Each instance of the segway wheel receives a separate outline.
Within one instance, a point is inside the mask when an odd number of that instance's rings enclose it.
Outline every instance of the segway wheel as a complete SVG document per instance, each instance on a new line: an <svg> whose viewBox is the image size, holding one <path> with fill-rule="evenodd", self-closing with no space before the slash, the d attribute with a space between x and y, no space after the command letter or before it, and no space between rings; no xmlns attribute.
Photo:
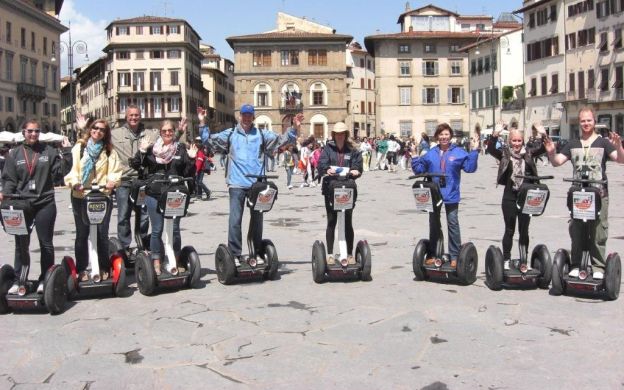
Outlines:
<svg viewBox="0 0 624 390"><path fill-rule="evenodd" d="M414 251L413 256L413 270L415 277L416 281L422 281L428 279L427 274L424 265L428 251L429 239L421 239L417 244Z"/></svg>
<svg viewBox="0 0 624 390"><path fill-rule="evenodd" d="M488 249L486 253L485 262L486 284L491 290L498 291L502 289L503 279L503 274L504 262L503 255L501 251L497 246L491 245Z"/></svg>
<svg viewBox="0 0 624 390"><path fill-rule="evenodd" d="M68 299L73 299L78 289L79 284L78 280L77 269L74 260L69 256L64 256L61 262L61 264L65 269L67 276L68 276L67 281L67 290L68 288L67 295Z"/></svg>
<svg viewBox="0 0 624 390"><path fill-rule="evenodd" d="M312 267L313 279L315 283L321 283L325 282L326 278L326 257L325 246L323 242L318 240L314 242L312 250L312 260L311 258Z"/></svg>
<svg viewBox="0 0 624 390"><path fill-rule="evenodd" d="M123 295L127 287L126 276L126 269L124 259L119 253L116 253L111 256L110 260L112 268L113 284L113 292L115 296L119 297Z"/></svg>
<svg viewBox="0 0 624 390"><path fill-rule="evenodd" d="M141 252L136 256L135 273L139 290L143 295L148 296L152 295L154 293L156 285L156 277L152 262L148 255L144 252Z"/></svg>
<svg viewBox="0 0 624 390"><path fill-rule="evenodd" d="M357 243L356 250L356 261L361 265L360 278L363 281L372 281L371 273L372 265L370 248L366 240L362 240Z"/></svg>
<svg viewBox="0 0 624 390"><path fill-rule="evenodd" d="M540 275L537 279L537 286L541 289L546 289L549 287L552 277L552 262L550 254L547 247L542 244L535 246L532 252L531 259L531 266L535 269L539 269Z"/></svg>
<svg viewBox="0 0 624 390"><path fill-rule="evenodd" d="M218 280L221 284L228 285L232 284L236 275L236 265L234 261L234 257L229 250L226 245L220 244L216 251L215 258L215 267L217 271Z"/></svg>
<svg viewBox="0 0 624 390"><path fill-rule="evenodd" d="M6 297L8 291L11 287L15 279L15 273L13 267L7 264L0 265L0 314L7 314L10 310Z"/></svg>
<svg viewBox="0 0 624 390"><path fill-rule="evenodd" d="M56 315L61 313L65 310L65 306L67 301L67 275L64 267L59 265L53 265L48 271L44 280L44 303L50 314Z"/></svg>
<svg viewBox="0 0 624 390"><path fill-rule="evenodd" d="M468 285L473 284L476 280L476 275L478 264L478 254L476 248L473 243L469 242L461 245L457 263L457 274L461 284Z"/></svg>
<svg viewBox="0 0 624 390"><path fill-rule="evenodd" d="M125 250L120 240L116 237L110 237L109 240L108 246L109 258L115 254L115 253L119 253L122 257L125 264L126 268L130 268L134 267L134 263L131 263Z"/></svg>
<svg viewBox="0 0 624 390"><path fill-rule="evenodd" d="M615 300L619 297L621 278L621 263L620 259L619 254L613 253L608 256L606 261L605 280L605 288L608 300Z"/></svg>
<svg viewBox="0 0 624 390"><path fill-rule="evenodd" d="M568 251L564 249L559 249L555 254L553 263L552 268L552 281L551 294L558 296L564 294L566 290L566 286L563 277L565 273L565 265L570 263L570 257Z"/></svg>
<svg viewBox="0 0 624 390"><path fill-rule="evenodd" d="M186 246L182 248L180 255L180 262L185 265L185 266L189 272L189 276L186 284L188 288L196 288L200 279L201 275L201 266L199 257L196 251L193 246Z"/></svg>
<svg viewBox="0 0 624 390"><path fill-rule="evenodd" d="M277 275L279 267L279 262L277 252L275 247L271 240L265 239L262 242L262 247L261 254L265 256L268 266L265 270L263 276L264 280L274 280Z"/></svg>

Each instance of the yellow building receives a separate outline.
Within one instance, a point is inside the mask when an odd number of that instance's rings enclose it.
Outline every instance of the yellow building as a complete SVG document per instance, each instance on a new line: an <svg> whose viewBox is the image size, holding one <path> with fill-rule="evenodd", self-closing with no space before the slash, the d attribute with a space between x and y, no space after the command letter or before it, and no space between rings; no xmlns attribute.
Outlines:
<svg viewBox="0 0 624 390"><path fill-rule="evenodd" d="M201 44L200 49L203 57L201 71L201 77L205 93L204 102L209 114L209 128L213 131L220 131L226 128L232 127L236 121L234 116L235 104L234 77L234 63L228 59L222 57L216 53L213 46Z"/></svg>

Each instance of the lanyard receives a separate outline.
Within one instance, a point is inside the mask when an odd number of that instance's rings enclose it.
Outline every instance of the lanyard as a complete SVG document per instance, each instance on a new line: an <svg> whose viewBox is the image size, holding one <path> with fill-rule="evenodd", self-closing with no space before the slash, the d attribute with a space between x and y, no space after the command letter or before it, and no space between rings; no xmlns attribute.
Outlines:
<svg viewBox="0 0 624 390"><path fill-rule="evenodd" d="M38 154L35 152L33 155L33 160L29 162L25 148L23 148L24 157L26 166L29 173L29 177L33 178L32 177L33 174L35 169L38 157Z"/></svg>
<svg viewBox="0 0 624 390"><path fill-rule="evenodd" d="M441 151L440 166L442 173L446 173L446 161L445 156L448 151L448 150L446 151Z"/></svg>
<svg viewBox="0 0 624 390"><path fill-rule="evenodd" d="M344 158L344 153L339 151L338 154L338 166L341 167L343 166Z"/></svg>

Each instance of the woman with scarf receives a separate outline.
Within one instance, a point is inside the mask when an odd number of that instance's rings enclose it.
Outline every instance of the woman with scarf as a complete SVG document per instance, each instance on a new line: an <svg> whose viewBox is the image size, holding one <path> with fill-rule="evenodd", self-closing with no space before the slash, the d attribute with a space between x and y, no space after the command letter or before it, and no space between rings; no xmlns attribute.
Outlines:
<svg viewBox="0 0 624 390"><path fill-rule="evenodd" d="M75 248L76 266L80 281L88 281L89 275L86 269L88 265L88 249L89 225L84 223L81 215L85 193L84 187L91 187L95 182L100 186L103 193L110 194L120 183L122 171L118 155L114 149L111 140L111 130L107 120L99 119L92 122L82 138L72 147L72 167L69 173L64 178L65 184L71 188L71 200L76 230ZM98 227L97 248L101 280L107 280L109 276L110 265L108 250L108 237L109 225L112 208L112 201L109 197L107 211L103 221Z"/></svg>
<svg viewBox="0 0 624 390"><path fill-rule="evenodd" d="M158 200L163 189L163 183L154 183L153 180L160 179L165 179L170 176L194 177L195 167L195 158L198 150L196 145L192 145L188 152L185 145L176 141L175 134L176 130L172 121L166 120L161 123L160 136L152 146L143 141L140 145L138 152L130 162L130 166L134 169L144 168L148 181L145 190L146 194L145 201L152 228L150 243L150 249L156 275L161 275L160 263L164 253L162 241L162 236L164 225L164 216L158 212ZM174 230L173 247L175 254L181 250L180 218L174 218ZM182 125L185 132L186 125L185 120Z"/></svg>
<svg viewBox="0 0 624 390"><path fill-rule="evenodd" d="M522 132L513 128L509 133L509 143L497 150L496 146L500 134L503 129L503 123L498 123L488 143L488 153L500 161L496 183L505 186L501 204L505 226L502 242L505 268L508 269L516 224L518 220L519 242L520 247L528 248L529 240L528 230L531 217L518 211L517 204L519 190L524 180L517 176L538 176L534 158L547 152L541 142L534 148L525 147ZM546 134L542 126L537 130L541 135Z"/></svg>

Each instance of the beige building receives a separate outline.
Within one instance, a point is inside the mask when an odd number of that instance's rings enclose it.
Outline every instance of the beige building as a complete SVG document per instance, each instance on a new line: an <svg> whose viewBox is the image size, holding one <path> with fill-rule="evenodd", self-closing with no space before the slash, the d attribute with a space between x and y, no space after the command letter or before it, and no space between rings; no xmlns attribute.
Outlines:
<svg viewBox="0 0 624 390"><path fill-rule="evenodd" d="M200 44L200 50L203 56L201 70L201 77L204 89L204 102L209 113L209 128L214 131L220 131L226 128L232 127L236 121L234 115L235 105L234 72L234 63L228 59L221 57L211 45Z"/></svg>
<svg viewBox="0 0 624 390"><path fill-rule="evenodd" d="M200 36L185 20L150 16L145 16L129 19L117 20L106 26L108 43L104 49L107 57L105 84L107 89L108 108L101 113L109 112L113 120L122 123L125 119L125 113L128 106L133 103L140 107L145 125L156 129L164 119L178 121L185 115L190 121L189 129L196 129L196 107L203 104L203 89L201 79L201 63L202 57L199 47Z"/></svg>
<svg viewBox="0 0 624 390"><path fill-rule="evenodd" d="M353 135L358 137L371 136L376 136L376 100L375 85L374 58L356 42L352 42L347 48L347 65L348 75L347 79L348 91L348 105L349 115L346 122Z"/></svg>
<svg viewBox="0 0 624 390"><path fill-rule="evenodd" d="M375 71L377 94L376 101L377 105L376 114L377 128L382 132L406 136L418 135L425 130L431 136L439 123L446 122L457 132L468 131L469 118L468 97L468 55L459 49L476 41L483 32L492 31L492 18L488 16L465 16L431 5L411 10L407 4L405 12L399 16L400 32L391 34L377 34L365 38L365 45L369 53L375 57Z"/></svg>
<svg viewBox="0 0 624 390"><path fill-rule="evenodd" d="M41 122L42 130L58 132L60 128L60 78L58 68L60 34L68 30L56 19L64 1L40 0L0 0L0 129L12 131L17 131L25 120L35 118Z"/></svg>
<svg viewBox="0 0 624 390"><path fill-rule="evenodd" d="M347 106L348 96L347 85L346 46L353 38L348 35L336 34L334 29L310 21L281 13L277 15L277 29L264 33L230 37L226 40L234 50L236 67L235 73L236 109L245 103L252 103L256 108L256 126L279 132L290 126L293 116L302 111L305 116L304 128L309 128L310 133L320 139L327 138L332 126L339 121L345 121L348 115Z"/></svg>

